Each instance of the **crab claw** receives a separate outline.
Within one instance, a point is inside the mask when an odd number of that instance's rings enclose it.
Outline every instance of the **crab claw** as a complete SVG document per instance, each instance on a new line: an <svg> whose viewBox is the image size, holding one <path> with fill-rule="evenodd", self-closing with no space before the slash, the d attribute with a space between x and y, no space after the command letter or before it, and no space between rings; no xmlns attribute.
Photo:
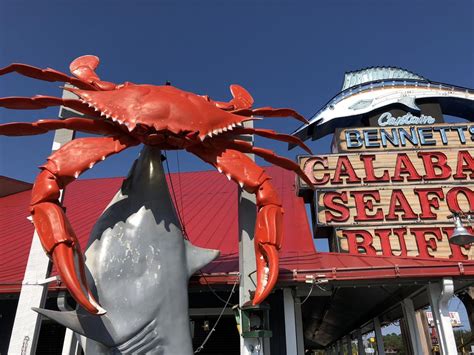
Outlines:
<svg viewBox="0 0 474 355"><path fill-rule="evenodd" d="M278 255L278 251L274 245L264 244L259 246L256 250L257 262L257 286L252 303L254 305L260 304L269 295L276 283L278 276L278 263L279 259Z"/></svg>
<svg viewBox="0 0 474 355"><path fill-rule="evenodd" d="M59 243L54 249L52 255L53 263L57 266L61 279L75 300L84 308L89 312L94 314L101 315L106 313L105 309L102 308L94 298L87 284L84 269L84 261L81 252L74 246L69 245L65 243ZM80 276L79 278L77 274L77 268L79 272Z"/></svg>
<svg viewBox="0 0 474 355"><path fill-rule="evenodd" d="M40 240L44 249L58 270L62 281L70 292L74 299L84 308L89 312L95 314L104 314L105 311L94 298L87 284L84 261L78 240L63 210L59 205L49 202L41 202L31 206L33 221ZM38 196L36 191L43 191L48 187L44 185L53 183L53 189L55 194L59 194L58 190L54 188L54 180L46 180L53 175L48 171L45 170L39 175L34 187L33 202Z"/></svg>
<svg viewBox="0 0 474 355"><path fill-rule="evenodd" d="M252 303L256 305L262 302L270 293L274 287L277 281L279 270L279 260L278 251L281 245L281 238L283 211L282 207L274 204L264 206L258 211L257 221L255 231L255 246L257 273L257 285Z"/></svg>
<svg viewBox="0 0 474 355"><path fill-rule="evenodd" d="M70 65L70 70L72 74L81 80L89 84L91 84L95 87L100 90L113 90L117 87L115 84L110 82L102 81L96 73L95 70L98 66L100 62L99 58L95 56L91 55L84 55L73 60Z"/></svg>

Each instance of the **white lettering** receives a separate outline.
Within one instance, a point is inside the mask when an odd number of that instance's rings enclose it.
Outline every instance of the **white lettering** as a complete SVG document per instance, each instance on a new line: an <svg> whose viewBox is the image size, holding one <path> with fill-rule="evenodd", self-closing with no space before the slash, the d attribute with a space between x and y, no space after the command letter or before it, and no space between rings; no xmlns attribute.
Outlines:
<svg viewBox="0 0 474 355"><path fill-rule="evenodd" d="M435 119L431 116L423 115L423 114L419 117L414 115L410 113L406 113L405 115L398 117L394 117L390 112L382 113L378 119L378 124L383 127L386 126L392 126L415 125L424 125L431 124L435 123Z"/></svg>

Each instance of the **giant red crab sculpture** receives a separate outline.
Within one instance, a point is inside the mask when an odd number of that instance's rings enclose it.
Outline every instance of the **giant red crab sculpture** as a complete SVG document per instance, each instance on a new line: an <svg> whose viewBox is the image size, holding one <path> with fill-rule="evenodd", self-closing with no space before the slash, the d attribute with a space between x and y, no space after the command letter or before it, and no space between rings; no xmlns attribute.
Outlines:
<svg viewBox="0 0 474 355"><path fill-rule="evenodd" d="M30 123L9 123L0 125L0 134L12 136L35 135L62 128L103 135L105 137L91 137L75 139L49 156L34 184L30 208L35 226L45 251L55 264L62 280L76 301L89 312L101 314L105 312L95 300L86 282L83 256L76 236L59 202L60 190L73 181L83 172L109 156L141 143L165 149L184 149L212 165L247 191L256 195L258 213L255 230L255 248L257 264L257 286L252 304L259 304L268 296L276 282L278 275L278 251L281 246L282 217L283 209L280 200L265 171L243 153L253 153L274 164L294 171L310 184L312 183L293 161L276 155L271 151L253 146L238 136L245 134L254 134L273 139L297 144L309 151L307 147L297 138L268 130L243 127L243 122L257 118L253 117L291 116L306 123L303 117L293 110L285 108L276 109L269 107L252 109L253 98L246 90L236 84L230 87L233 98L230 102L213 101L207 96L200 96L171 86L137 85L129 82L119 85L101 80L95 72L100 60L94 56L87 55L76 59L69 65L74 78L53 69L43 69L23 64L12 64L0 70L0 75L14 72L41 80L67 82L77 88L65 88L77 95L79 99L65 99L47 96L0 98L0 107L12 109L42 109L46 107L64 105L89 117L75 117L62 120L45 119Z"/></svg>

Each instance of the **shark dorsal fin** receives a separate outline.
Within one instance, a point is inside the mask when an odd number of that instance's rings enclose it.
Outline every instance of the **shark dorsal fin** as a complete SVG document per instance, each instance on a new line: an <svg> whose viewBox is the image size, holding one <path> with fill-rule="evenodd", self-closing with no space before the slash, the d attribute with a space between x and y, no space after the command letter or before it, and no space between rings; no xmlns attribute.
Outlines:
<svg viewBox="0 0 474 355"><path fill-rule="evenodd" d="M345 73L343 86L342 91L360 84L381 80L398 79L417 80L421 80L426 81L426 79L416 74L404 69L393 67L373 67Z"/></svg>
<svg viewBox="0 0 474 355"><path fill-rule="evenodd" d="M188 276L192 276L195 272L203 267L208 264L219 256L220 252L217 250L200 248L191 244L189 241L185 240L185 247Z"/></svg>

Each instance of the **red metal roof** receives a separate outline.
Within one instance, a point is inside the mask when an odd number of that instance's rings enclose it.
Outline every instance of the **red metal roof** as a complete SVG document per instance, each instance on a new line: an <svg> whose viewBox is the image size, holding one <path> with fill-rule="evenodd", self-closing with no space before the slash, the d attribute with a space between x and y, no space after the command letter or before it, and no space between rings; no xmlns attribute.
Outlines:
<svg viewBox="0 0 474 355"><path fill-rule="evenodd" d="M31 189L33 184L0 175L0 197L3 197L12 194Z"/></svg>
<svg viewBox="0 0 474 355"><path fill-rule="evenodd" d="M354 279L373 279L397 277L424 277L466 275L474 275L474 263L450 260L357 256L345 254L325 253L316 253L307 219L303 200L295 195L295 177L293 173L276 167L267 167L267 172L272 176L274 185L279 192L285 209L283 235L284 241L281 253L281 282L304 281L307 274L316 274L329 279L345 280ZM234 282L238 268L237 188L234 183L229 183L223 175L213 171L170 174L176 194L178 209L184 220L186 229L193 244L203 247L221 250L221 256L204 269L207 281L217 283L229 283ZM30 191L24 191L0 198L0 293L11 293L19 291L25 268L34 229L32 224L27 220ZM121 185L122 178L78 180L67 187L65 200L66 212L83 247L96 220ZM196 277L195 282L205 282Z"/></svg>
<svg viewBox="0 0 474 355"><path fill-rule="evenodd" d="M203 247L221 250L221 258L206 268L205 272L219 276L221 273L238 272L238 244L237 191L236 184L227 181L226 177L214 171L202 171L177 174L170 174L177 199L177 207L183 218L186 229L193 244ZM0 199L0 284L0 292L17 292L25 269L34 228L31 222L27 220L30 191L24 191ZM123 178L78 180L67 187L64 204L69 219L83 247L86 245L89 233L101 213L120 187ZM267 167L267 171L272 177L275 188L279 191L285 210L285 228L283 234L286 239L281 253L314 253L313 243L302 199L296 197L294 184L295 178L293 173L276 167Z"/></svg>

